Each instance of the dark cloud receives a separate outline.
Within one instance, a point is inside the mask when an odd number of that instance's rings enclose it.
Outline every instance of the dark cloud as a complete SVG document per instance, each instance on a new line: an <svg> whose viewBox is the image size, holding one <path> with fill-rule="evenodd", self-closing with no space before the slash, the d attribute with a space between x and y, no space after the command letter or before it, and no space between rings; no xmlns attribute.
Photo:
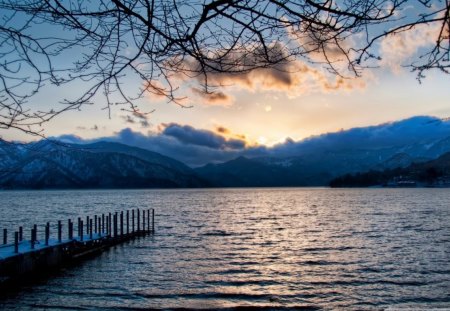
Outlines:
<svg viewBox="0 0 450 311"><path fill-rule="evenodd" d="M171 124L170 126L166 126L162 132L158 133L154 133L150 132L146 134L139 133L127 128L122 130L111 137L102 138L97 140L107 140L127 144L160 153L178 160L190 166L201 166L210 163L216 163L230 160L242 155L261 156L266 154L266 147L250 148L245 148L245 142L236 140L227 140L222 137L214 137L214 133L209 131L196 129L189 126L183 126L176 124Z"/></svg>
<svg viewBox="0 0 450 311"><path fill-rule="evenodd" d="M236 139L227 139L224 137L211 131L195 129L194 127L186 125L181 125L174 123L170 123L163 126L165 127L162 133L164 135L171 136L177 139L182 143L195 145L208 147L214 149L218 149L222 150L229 149L241 149L245 148L246 143L242 140Z"/></svg>

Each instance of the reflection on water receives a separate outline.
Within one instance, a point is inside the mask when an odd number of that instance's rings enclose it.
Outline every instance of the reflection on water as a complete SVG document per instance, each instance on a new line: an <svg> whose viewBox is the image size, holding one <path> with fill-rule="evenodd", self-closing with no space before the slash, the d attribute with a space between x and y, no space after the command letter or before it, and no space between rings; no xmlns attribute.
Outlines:
<svg viewBox="0 0 450 311"><path fill-rule="evenodd" d="M43 224L47 221L135 208L156 208L156 236L139 239L112 249L95 258L57 273L53 278L25 287L19 292L0 298L0 308L9 309L44 308L118 309L129 308L228 308L238 306L297 307L338 308L350 307L357 309L364 307L450 307L450 192L446 189L226 189L207 190L164 190L0 192L0 228L21 224L28 228L34 223Z"/></svg>

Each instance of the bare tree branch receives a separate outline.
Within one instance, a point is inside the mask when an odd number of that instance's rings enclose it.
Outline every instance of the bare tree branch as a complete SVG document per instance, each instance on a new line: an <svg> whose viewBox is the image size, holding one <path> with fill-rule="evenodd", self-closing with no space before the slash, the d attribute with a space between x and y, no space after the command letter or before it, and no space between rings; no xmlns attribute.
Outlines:
<svg viewBox="0 0 450 311"><path fill-rule="evenodd" d="M209 1L103 0L96 1L80 0L0 0L0 129L17 129L30 134L43 135L42 125L64 112L71 110L78 110L103 98L108 114L118 104L123 111L140 114L151 112L139 107L138 100L149 93L184 107L190 106L184 103L186 87L180 81L187 78L206 94L214 94L216 88L223 86L214 77L221 74L239 75L266 68L284 70L284 64L300 60L323 67L342 78L358 77L365 68L376 66L381 61L380 44L386 38L413 31L424 24L436 30L432 34L434 43L421 49L406 65L416 72L420 80L428 70L439 70L448 75L450 63L450 5L448 0L363 0L304 0L300 1L280 0L213 0ZM56 87L78 89L79 94L36 109L33 100L36 94ZM142 83L133 89L125 81L136 78Z"/></svg>

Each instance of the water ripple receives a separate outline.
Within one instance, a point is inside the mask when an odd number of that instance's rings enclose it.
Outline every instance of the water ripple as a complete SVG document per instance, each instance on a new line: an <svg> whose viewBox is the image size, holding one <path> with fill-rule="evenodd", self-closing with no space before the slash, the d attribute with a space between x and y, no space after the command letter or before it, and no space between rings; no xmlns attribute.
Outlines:
<svg viewBox="0 0 450 311"><path fill-rule="evenodd" d="M120 191L0 191L0 226L14 231L19 224L29 228L35 222L41 225L50 220L112 212L116 209L156 208L156 235L114 247L97 257L61 271L52 278L29 285L21 291L0 295L0 309L11 310L38 309L121 310L163 309L168 310L202 309L223 310L285 310L310 309L375 310L399 307L426 309L450 306L450 265L450 214L448 206L450 192L445 189L293 189L132 190Z"/></svg>

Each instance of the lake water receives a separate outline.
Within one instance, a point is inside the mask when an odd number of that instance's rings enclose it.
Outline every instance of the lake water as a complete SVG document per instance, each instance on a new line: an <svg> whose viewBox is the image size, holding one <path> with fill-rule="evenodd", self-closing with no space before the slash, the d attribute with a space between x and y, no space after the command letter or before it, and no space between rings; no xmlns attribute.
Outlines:
<svg viewBox="0 0 450 311"><path fill-rule="evenodd" d="M283 189L138 190L68 191L0 191L0 228L24 224L27 239L31 225L70 218L136 208L155 208L156 234L114 247L98 256L56 273L53 277L25 286L20 290L0 297L0 309L62 309L67 308L90 309L201 308L223 309L244 306L282 308L298 307L371 309L410 307L422 309L444 307L450 308L450 191L446 189L316 189L289 188Z"/></svg>

